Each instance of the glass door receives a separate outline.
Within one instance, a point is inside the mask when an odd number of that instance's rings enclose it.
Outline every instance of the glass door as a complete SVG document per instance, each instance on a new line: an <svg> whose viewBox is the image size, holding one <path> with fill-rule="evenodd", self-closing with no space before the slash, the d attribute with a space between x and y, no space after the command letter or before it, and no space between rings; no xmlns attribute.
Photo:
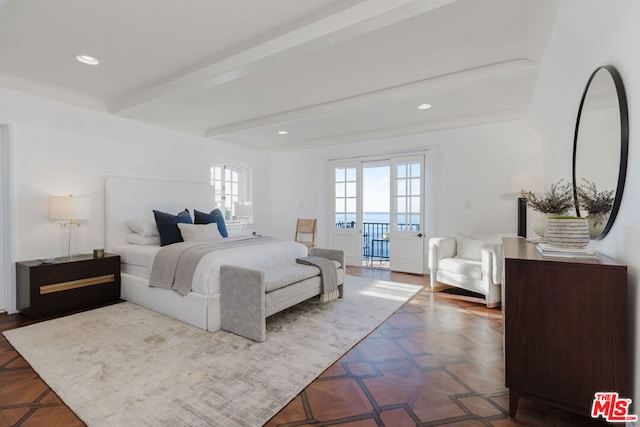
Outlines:
<svg viewBox="0 0 640 427"><path fill-rule="evenodd" d="M424 193L424 155L418 155L404 158L396 158L391 160L391 178L392 186L391 220L389 236L390 270L420 274L424 274Z"/></svg>
<svg viewBox="0 0 640 427"><path fill-rule="evenodd" d="M345 261L347 265L356 266L362 265L361 206L361 162L351 163L333 163L332 166L334 179L333 192L334 207L333 211L332 238L334 248L341 249L345 251Z"/></svg>

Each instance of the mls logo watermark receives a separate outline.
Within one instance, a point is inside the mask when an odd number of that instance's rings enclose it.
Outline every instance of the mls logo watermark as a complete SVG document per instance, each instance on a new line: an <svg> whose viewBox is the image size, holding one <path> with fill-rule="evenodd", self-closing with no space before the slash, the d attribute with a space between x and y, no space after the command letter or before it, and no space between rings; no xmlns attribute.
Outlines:
<svg viewBox="0 0 640 427"><path fill-rule="evenodd" d="M603 417L608 422L634 422L638 419L637 415L629 415L628 412L633 399L620 398L617 392L596 392L592 405L591 416L593 418Z"/></svg>

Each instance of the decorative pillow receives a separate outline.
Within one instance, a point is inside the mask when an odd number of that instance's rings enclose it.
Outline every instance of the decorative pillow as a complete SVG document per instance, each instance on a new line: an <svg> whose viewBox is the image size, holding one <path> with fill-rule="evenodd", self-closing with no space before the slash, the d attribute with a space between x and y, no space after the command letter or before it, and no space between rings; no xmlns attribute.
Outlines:
<svg viewBox="0 0 640 427"><path fill-rule="evenodd" d="M194 241L198 241L219 240L223 239L217 227L217 223L203 224L194 224L178 223L178 227L185 242Z"/></svg>
<svg viewBox="0 0 640 427"><path fill-rule="evenodd" d="M456 238L457 244L457 257L470 260L481 260L481 247L485 244L484 240Z"/></svg>
<svg viewBox="0 0 640 427"><path fill-rule="evenodd" d="M126 239L129 243L141 245L160 245L161 241L159 236L144 236L140 234L133 233L126 236Z"/></svg>
<svg viewBox="0 0 640 427"><path fill-rule="evenodd" d="M161 242L161 246L165 246L171 244L181 242L183 241L180 231L177 225L179 223L192 223L192 219L187 208L185 210L175 215L155 210L153 210L154 215Z"/></svg>
<svg viewBox="0 0 640 427"><path fill-rule="evenodd" d="M135 233L145 237L152 236L159 236L159 232L156 223L153 219L149 218L136 218L132 219L129 219L125 221L128 227Z"/></svg>
<svg viewBox="0 0 640 427"><path fill-rule="evenodd" d="M205 224L216 223L220 234L224 238L228 237L228 233L226 227L224 217L219 209L215 209L209 213L205 213L194 209L195 224Z"/></svg>

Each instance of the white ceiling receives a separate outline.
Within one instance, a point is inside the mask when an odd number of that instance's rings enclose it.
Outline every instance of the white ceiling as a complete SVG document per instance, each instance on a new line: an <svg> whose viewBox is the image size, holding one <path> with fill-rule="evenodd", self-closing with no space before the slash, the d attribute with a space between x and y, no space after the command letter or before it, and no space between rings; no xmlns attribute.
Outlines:
<svg viewBox="0 0 640 427"><path fill-rule="evenodd" d="M537 66L542 58L560 0L160 0L0 0L0 85L34 93L117 115L255 148L269 150L333 144L523 117L528 107L535 82ZM80 53L97 57L102 63L93 67L78 63L73 57ZM422 102L434 105L428 110L416 109ZM276 133L284 128L289 135Z"/></svg>

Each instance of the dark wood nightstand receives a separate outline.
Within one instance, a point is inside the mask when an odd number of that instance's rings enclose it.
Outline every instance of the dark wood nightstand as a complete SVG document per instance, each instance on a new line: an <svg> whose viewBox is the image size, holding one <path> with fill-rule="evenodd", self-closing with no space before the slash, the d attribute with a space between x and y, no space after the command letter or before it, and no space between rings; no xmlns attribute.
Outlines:
<svg viewBox="0 0 640 427"><path fill-rule="evenodd" d="M16 262L17 309L29 317L40 317L104 305L120 299L120 255L105 254L103 258L95 258L89 254L57 258L50 263L43 263L37 260Z"/></svg>

